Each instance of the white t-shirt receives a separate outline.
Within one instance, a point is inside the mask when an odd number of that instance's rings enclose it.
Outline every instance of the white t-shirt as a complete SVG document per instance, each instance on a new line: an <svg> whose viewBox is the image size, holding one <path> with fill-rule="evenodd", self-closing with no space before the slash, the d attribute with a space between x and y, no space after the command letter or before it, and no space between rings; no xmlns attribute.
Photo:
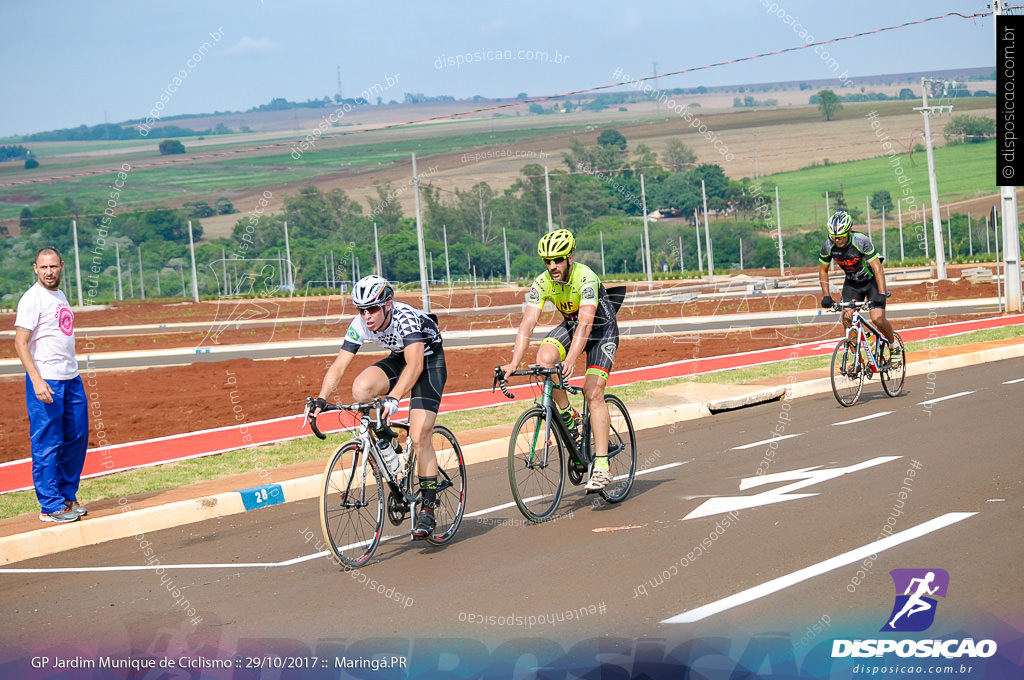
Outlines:
<svg viewBox="0 0 1024 680"><path fill-rule="evenodd" d="M42 378L46 380L70 380L79 374L77 360L75 356L74 316L63 291L50 291L37 282L21 298L18 305L15 326L32 332L28 345L29 351Z"/></svg>

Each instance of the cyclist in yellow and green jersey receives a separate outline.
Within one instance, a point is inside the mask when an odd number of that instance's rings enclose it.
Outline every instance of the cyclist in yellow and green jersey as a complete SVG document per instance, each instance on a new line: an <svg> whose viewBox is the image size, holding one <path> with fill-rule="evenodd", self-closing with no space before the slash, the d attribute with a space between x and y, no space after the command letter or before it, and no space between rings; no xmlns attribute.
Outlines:
<svg viewBox="0 0 1024 680"><path fill-rule="evenodd" d="M520 366L546 300L551 300L564 320L547 334L538 350L536 363L551 369L560 360L563 364L563 376L567 379L573 375L578 358L585 352L587 363L583 392L589 406L596 456L593 472L586 486L588 492L599 491L611 481L607 454L610 417L604 395L619 339L615 307L596 273L584 264L574 262L575 239L569 230L561 229L543 235L538 244L538 252L547 270L535 279L526 298L526 309L514 344L512 360L501 368L506 378ZM554 390L553 398L574 435L579 430L578 413L570 406L565 390Z"/></svg>

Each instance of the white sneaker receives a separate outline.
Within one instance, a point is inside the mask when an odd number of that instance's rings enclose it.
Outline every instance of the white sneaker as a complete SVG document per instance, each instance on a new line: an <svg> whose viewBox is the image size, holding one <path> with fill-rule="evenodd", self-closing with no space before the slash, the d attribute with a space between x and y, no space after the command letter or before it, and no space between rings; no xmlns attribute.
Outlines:
<svg viewBox="0 0 1024 680"><path fill-rule="evenodd" d="M609 471L603 470L595 469L592 474L585 487L585 490L589 492L598 491L603 489L612 481L613 477Z"/></svg>

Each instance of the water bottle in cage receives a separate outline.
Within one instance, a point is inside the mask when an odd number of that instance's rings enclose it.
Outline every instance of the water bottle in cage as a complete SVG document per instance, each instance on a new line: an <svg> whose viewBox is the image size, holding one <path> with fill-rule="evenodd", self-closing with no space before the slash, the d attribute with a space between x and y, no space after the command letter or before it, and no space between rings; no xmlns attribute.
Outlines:
<svg viewBox="0 0 1024 680"><path fill-rule="evenodd" d="M383 438L377 441L378 448L385 463L392 476L397 477L400 472L401 464L392 442L389 439Z"/></svg>

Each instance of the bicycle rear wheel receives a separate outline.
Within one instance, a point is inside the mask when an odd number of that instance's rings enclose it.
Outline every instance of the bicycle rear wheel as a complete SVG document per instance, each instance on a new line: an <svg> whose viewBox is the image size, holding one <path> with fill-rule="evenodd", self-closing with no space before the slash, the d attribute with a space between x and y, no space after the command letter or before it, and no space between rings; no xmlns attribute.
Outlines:
<svg viewBox="0 0 1024 680"><path fill-rule="evenodd" d="M834 349L831 361L831 384L833 393L838 402L845 407L853 406L860 397L864 379L864 371L855 344L844 339L839 342Z"/></svg>
<svg viewBox="0 0 1024 680"><path fill-rule="evenodd" d="M367 461L364 480L364 468L358 459L361 455L361 442L351 441L342 446L334 455L327 465L321 485L320 504L321 529L333 558L344 566L354 568L365 564L373 554L381 538L384 521L384 495L381 475L372 458Z"/></svg>
<svg viewBox="0 0 1024 680"><path fill-rule="evenodd" d="M466 504L466 487L467 479L466 468L461 448L453 433L447 427L435 425L432 435L432 443L438 463L438 476L437 505L435 509L435 529L433 534L425 537L428 543L435 545L442 545L448 542L455 534L461 523Z"/></svg>
<svg viewBox="0 0 1024 680"><path fill-rule="evenodd" d="M610 421L608 447L609 459L609 469L613 477L611 481L599 494L609 503L618 503L625 499L629 492L635 476L637 452L635 432L628 412L623 402L617 396L605 394L605 400L609 411ZM592 452L594 448L593 433L591 431L590 446Z"/></svg>
<svg viewBox="0 0 1024 680"><path fill-rule="evenodd" d="M894 341L893 346L899 348L901 352L900 357L900 361L898 366L892 366L891 361L891 349L887 343L883 348L881 358L883 366L888 365L882 372L882 385L885 392L888 396L893 397L897 396L902 390L904 384L906 369L906 362L905 349L902 340L898 334L894 332Z"/></svg>
<svg viewBox="0 0 1024 680"><path fill-rule="evenodd" d="M509 480L514 499L520 511L527 519L538 523L549 519L555 511L563 493L566 476L562 444L553 427L549 431L545 409L534 407L521 414L512 431L509 449Z"/></svg>

